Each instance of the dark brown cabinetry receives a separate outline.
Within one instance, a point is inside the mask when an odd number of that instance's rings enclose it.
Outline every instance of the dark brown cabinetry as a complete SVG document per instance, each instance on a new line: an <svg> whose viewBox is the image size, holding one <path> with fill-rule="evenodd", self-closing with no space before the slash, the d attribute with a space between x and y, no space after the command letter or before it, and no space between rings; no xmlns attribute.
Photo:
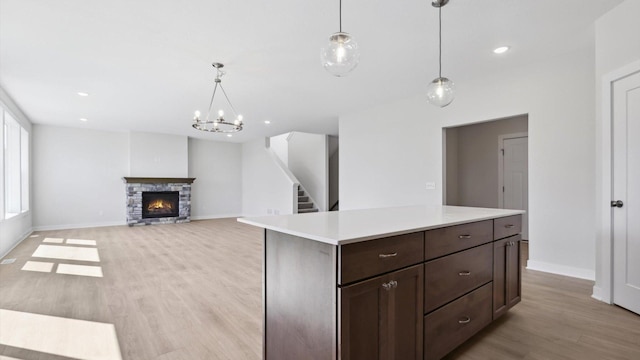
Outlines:
<svg viewBox="0 0 640 360"><path fill-rule="evenodd" d="M491 282L487 284L425 316L424 348L425 360L440 359L453 349L461 344L487 325L492 321L491 309L492 295L492 289Z"/></svg>
<svg viewBox="0 0 640 360"><path fill-rule="evenodd" d="M401 270L343 287L339 291L340 296L341 322L341 359L345 360L370 359L390 359L417 360L422 359L423 351L422 303L423 299L423 264Z"/></svg>
<svg viewBox="0 0 640 360"><path fill-rule="evenodd" d="M507 310L516 304L521 301L521 276L520 251L520 235L515 235L507 238L495 241L493 245L494 255L493 300L493 320L507 312Z"/></svg>
<svg viewBox="0 0 640 360"><path fill-rule="evenodd" d="M335 360L439 360L521 300L519 255L521 216L517 215L473 222L341 245L334 245L269 230L265 230L264 327L264 360L328 359Z"/></svg>

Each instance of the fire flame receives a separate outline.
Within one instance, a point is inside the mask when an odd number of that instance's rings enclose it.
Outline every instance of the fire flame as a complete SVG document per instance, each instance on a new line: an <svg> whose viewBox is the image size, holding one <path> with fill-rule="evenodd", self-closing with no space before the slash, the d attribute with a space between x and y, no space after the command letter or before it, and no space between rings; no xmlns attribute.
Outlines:
<svg viewBox="0 0 640 360"><path fill-rule="evenodd" d="M159 199L150 203L147 208L148 211L165 210L172 210L172 206L170 202L167 202L161 199Z"/></svg>

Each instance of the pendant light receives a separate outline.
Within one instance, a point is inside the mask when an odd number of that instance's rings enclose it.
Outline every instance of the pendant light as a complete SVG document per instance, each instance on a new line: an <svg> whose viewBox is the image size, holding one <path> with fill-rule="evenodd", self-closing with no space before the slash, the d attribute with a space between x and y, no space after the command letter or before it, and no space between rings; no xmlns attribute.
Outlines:
<svg viewBox="0 0 640 360"><path fill-rule="evenodd" d="M342 31L342 26L341 22L342 14L342 0L339 0L339 31L331 35L329 39L329 44L321 50L321 59L323 67L331 74L338 77L342 77L347 75L356 68L359 62L360 53L356 42L350 34Z"/></svg>
<svg viewBox="0 0 640 360"><path fill-rule="evenodd" d="M454 100L455 92L455 87L453 82L447 78L442 76L442 31L441 10L450 0L434 0L431 6L438 8L439 16L439 73L438 78L434 79L428 86L427 96L428 102L436 106L444 107L450 104Z"/></svg>

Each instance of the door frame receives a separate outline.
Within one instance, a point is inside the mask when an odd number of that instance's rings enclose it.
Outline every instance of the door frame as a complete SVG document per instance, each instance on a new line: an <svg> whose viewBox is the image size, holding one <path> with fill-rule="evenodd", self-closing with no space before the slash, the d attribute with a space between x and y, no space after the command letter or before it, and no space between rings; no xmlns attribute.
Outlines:
<svg viewBox="0 0 640 360"><path fill-rule="evenodd" d="M498 195L498 208L504 208L504 194L502 188L504 185L504 166L503 162L504 158L503 154L499 154L503 148L503 144L504 140L509 139L528 137L528 132L518 132L520 133L504 134L498 136ZM528 147L527 149L527 159L529 156ZM528 176L528 168L527 170L527 178Z"/></svg>
<svg viewBox="0 0 640 360"><path fill-rule="evenodd" d="M602 155L601 162L601 187L596 189L597 198L601 202L595 206L599 214L599 222L595 237L600 240L600 246L596 248L596 257L600 259L601 268L596 267L596 279L600 278L601 282L594 285L592 297L610 304L613 304L613 238L612 213L610 205L613 193L613 162L612 141L613 111L612 90L614 82L640 71L640 61L636 61L602 76L602 103L600 148L598 149Z"/></svg>

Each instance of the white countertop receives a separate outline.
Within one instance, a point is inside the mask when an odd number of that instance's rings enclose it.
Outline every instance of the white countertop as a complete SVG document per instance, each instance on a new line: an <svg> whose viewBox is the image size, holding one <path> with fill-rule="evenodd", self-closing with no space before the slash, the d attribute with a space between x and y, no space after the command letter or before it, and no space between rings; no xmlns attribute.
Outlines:
<svg viewBox="0 0 640 360"><path fill-rule="evenodd" d="M409 206L402 207L323 212L273 216L238 218L240 222L288 234L318 241L334 245L340 245L382 237L391 236L460 224L526 213L522 210L515 210L446 206Z"/></svg>

